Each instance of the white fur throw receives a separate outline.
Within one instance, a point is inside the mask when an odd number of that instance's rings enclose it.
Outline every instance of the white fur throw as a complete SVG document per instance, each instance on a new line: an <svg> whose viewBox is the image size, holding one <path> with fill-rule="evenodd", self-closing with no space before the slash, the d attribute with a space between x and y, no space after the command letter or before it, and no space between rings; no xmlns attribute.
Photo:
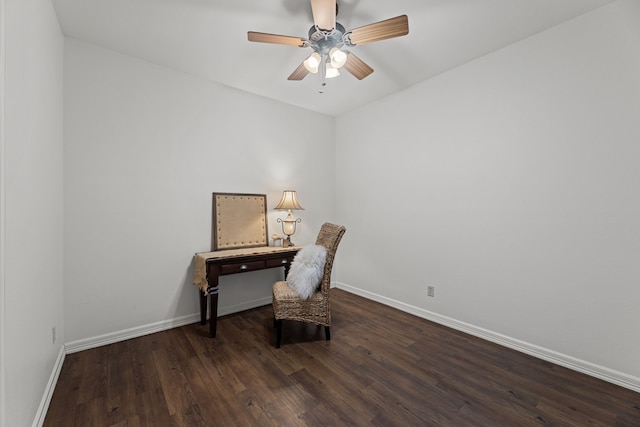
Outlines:
<svg viewBox="0 0 640 427"><path fill-rule="evenodd" d="M326 247L319 245L307 245L297 253L292 263L286 280L289 286L298 293L301 299L309 299L315 292L322 279L326 260Z"/></svg>

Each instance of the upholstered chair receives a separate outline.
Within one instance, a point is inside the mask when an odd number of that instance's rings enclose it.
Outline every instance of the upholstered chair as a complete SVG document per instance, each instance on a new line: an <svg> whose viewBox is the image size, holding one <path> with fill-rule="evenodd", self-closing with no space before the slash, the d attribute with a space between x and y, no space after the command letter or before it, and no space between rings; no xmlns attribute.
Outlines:
<svg viewBox="0 0 640 427"><path fill-rule="evenodd" d="M297 292L292 289L285 280L276 282L273 287L273 304L276 333L276 347L279 348L281 343L283 319L317 324L325 327L326 340L330 340L331 315L330 308L330 288L332 267L337 248L346 230L344 226L324 222L319 232L315 244L324 246L326 250L326 260L324 266L324 272L319 287L309 299L301 299Z"/></svg>

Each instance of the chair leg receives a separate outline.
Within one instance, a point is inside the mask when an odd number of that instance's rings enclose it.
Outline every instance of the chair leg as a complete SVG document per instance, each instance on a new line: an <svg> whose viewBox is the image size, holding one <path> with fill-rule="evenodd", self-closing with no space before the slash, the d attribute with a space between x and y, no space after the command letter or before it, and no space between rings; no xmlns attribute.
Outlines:
<svg viewBox="0 0 640 427"><path fill-rule="evenodd" d="M325 326L325 333L326 339L327 341L331 339L330 334L330 326Z"/></svg>
<svg viewBox="0 0 640 427"><path fill-rule="evenodd" d="M281 343L282 329L282 319L275 319L276 333L276 348L280 348Z"/></svg>

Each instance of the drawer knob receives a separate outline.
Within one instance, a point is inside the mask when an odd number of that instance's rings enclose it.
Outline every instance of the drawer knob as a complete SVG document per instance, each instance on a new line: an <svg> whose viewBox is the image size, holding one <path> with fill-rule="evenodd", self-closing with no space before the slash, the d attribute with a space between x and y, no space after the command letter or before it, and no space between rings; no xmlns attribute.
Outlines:
<svg viewBox="0 0 640 427"><path fill-rule="evenodd" d="M285 264L289 261L287 259L283 259L281 262L283 264Z"/></svg>
<svg viewBox="0 0 640 427"><path fill-rule="evenodd" d="M242 270L244 270L248 269L248 266L244 264L240 266L241 271Z"/></svg>

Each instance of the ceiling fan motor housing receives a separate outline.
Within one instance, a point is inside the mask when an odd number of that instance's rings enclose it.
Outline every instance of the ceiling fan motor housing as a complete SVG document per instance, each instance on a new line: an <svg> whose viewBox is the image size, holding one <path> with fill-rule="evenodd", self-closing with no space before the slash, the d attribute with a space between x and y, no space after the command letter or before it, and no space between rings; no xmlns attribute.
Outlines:
<svg viewBox="0 0 640 427"><path fill-rule="evenodd" d="M332 31L327 31L320 29L315 26L312 26L309 31L309 45L313 50L321 55L328 55L330 50L335 47L339 49L346 45L351 46L347 37L345 36L346 32L345 28L339 23L336 22L336 26Z"/></svg>

